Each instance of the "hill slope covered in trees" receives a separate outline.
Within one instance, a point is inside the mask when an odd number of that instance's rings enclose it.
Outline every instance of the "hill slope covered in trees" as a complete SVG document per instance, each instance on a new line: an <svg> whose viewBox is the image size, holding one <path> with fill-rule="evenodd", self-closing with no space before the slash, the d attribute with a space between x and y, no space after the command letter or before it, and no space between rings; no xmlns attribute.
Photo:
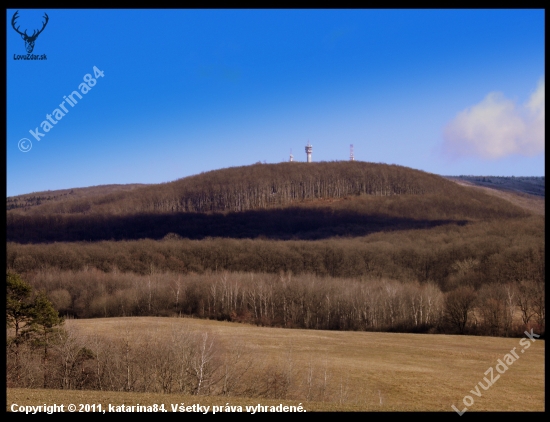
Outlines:
<svg viewBox="0 0 550 422"><path fill-rule="evenodd" d="M324 329L402 331L516 335L531 327L544 334L545 309L544 304L544 217L523 209L509 201L434 175L403 167L359 162L335 162L327 163L287 163L230 168L197 175L169 183L63 200L7 211L7 269L23 275L36 290L45 291L61 312L78 317L185 315L278 326Z"/></svg>
<svg viewBox="0 0 550 422"><path fill-rule="evenodd" d="M115 215L158 212L211 212L244 211L286 206L316 199L338 199L346 197L364 195L374 196L419 195L435 194L447 196L452 195L464 196L466 191L440 176L400 166L360 162L340 161L336 162L260 164L216 170L158 185L133 185L132 189L120 189L106 193L100 190L95 194L77 195L64 201L51 202L32 207L28 214L70 214L97 213Z"/></svg>
<svg viewBox="0 0 550 422"><path fill-rule="evenodd" d="M360 236L379 231L432 227L444 224L464 224L468 221L498 218L512 218L526 216L526 212L506 201L458 185L442 177L401 166L347 161L341 162L260 164L213 171L158 185L149 185L108 193L50 202L24 209L14 209L7 213L7 237L9 241L25 243L29 242L118 240L150 238L161 239L170 234L192 239L211 237L294 239L320 239L335 236Z"/></svg>

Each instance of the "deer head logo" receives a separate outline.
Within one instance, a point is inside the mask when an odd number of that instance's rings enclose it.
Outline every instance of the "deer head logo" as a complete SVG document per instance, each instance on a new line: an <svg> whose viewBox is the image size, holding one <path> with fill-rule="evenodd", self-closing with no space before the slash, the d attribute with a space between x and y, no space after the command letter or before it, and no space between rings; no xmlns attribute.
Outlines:
<svg viewBox="0 0 550 422"><path fill-rule="evenodd" d="M21 36L25 42L25 46L27 53L32 53L34 46L36 40L38 36L45 28L47 24L49 19L47 14L45 12L45 22L43 22L43 27L39 30L34 30L32 35L30 37L27 33L26 29L24 33L18 30L20 26L16 27L16 20L18 17L18 11L16 11L12 18L11 22L14 29L17 33L21 35Z"/></svg>

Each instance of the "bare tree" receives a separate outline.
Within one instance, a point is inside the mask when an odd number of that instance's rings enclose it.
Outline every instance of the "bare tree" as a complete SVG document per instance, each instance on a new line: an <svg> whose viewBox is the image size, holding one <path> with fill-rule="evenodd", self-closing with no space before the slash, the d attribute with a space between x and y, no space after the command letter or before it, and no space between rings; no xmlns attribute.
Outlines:
<svg viewBox="0 0 550 422"><path fill-rule="evenodd" d="M536 286L534 282L530 281L523 280L517 285L516 292L516 303L520 310L523 324L527 326L532 318L536 315L535 304Z"/></svg>
<svg viewBox="0 0 550 422"><path fill-rule="evenodd" d="M539 328L538 328L540 332L544 332L545 328L545 284L543 280L539 280L535 282L534 291L535 291L534 298L534 308L536 315L537 323Z"/></svg>
<svg viewBox="0 0 550 422"><path fill-rule="evenodd" d="M473 288L464 286L448 293L445 299L445 316L447 321L452 325L457 328L460 334L463 334L467 325L469 317L474 307L474 303L476 296Z"/></svg>
<svg viewBox="0 0 550 422"><path fill-rule="evenodd" d="M214 337L208 333L202 333L196 341L196 347L193 358L191 360L190 371L195 380L194 394L197 395L208 393L213 383L215 373L218 369L220 365L217 361L219 351L219 347L215 341Z"/></svg>
<svg viewBox="0 0 550 422"><path fill-rule="evenodd" d="M223 367L220 395L230 396L235 392L239 392L238 389L244 377L254 365L254 360L243 342L236 342L231 345L229 349L225 354L223 361ZM247 392L244 388L242 392Z"/></svg>

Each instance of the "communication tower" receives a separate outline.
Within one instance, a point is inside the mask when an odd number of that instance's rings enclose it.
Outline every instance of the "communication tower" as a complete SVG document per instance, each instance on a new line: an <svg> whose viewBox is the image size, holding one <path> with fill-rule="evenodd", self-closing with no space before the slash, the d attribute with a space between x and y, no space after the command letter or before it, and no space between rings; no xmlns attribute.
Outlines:
<svg viewBox="0 0 550 422"><path fill-rule="evenodd" d="M290 155L289 162L293 162L294 156L293 158L292 149L290 149Z"/></svg>
<svg viewBox="0 0 550 422"><path fill-rule="evenodd" d="M310 145L309 139L308 141L308 145L306 145L305 150L305 151L307 155L307 161L309 164L312 160L311 158L312 150L312 145Z"/></svg>
<svg viewBox="0 0 550 422"><path fill-rule="evenodd" d="M354 161L354 149L353 144L350 144L350 161Z"/></svg>

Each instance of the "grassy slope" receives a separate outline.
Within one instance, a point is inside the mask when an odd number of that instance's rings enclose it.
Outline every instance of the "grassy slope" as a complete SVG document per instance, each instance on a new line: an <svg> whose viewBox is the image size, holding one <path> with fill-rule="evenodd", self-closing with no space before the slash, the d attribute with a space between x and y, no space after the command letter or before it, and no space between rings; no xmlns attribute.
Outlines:
<svg viewBox="0 0 550 422"><path fill-rule="evenodd" d="M449 179L460 185L473 188L486 194L500 198L510 202L515 205L534 213L538 215L545 215L545 201L544 196L538 196L518 191L504 190L489 186L486 185L480 186L468 181L457 179Z"/></svg>
<svg viewBox="0 0 550 422"><path fill-rule="evenodd" d="M308 402L303 404L307 411L337 410L344 411L452 411L451 404L463 409L462 399L466 395L472 396L475 402L468 411L543 411L545 401L544 378L544 341L536 341L524 354L520 353L519 339L462 336L294 330L259 327L233 323L192 319L147 318L121 318L66 321L86 334L102 333L108 336L117 336L128 328L134 333L153 332L159 340L169 335L174 324L187 324L189 329L214 333L224 342L244 341L253 348L261 361L281 361L291 351L295 371L302 371L311 361L318 377L326 364L332 381L343 384L348 390L348 397L342 404L337 397L333 397L333 403ZM145 404L162 403L212 404L223 405L228 402L234 405L283 403L295 406L301 401L214 397L127 393L8 389L7 408L13 403L33 405L57 403ZM520 357L486 392L480 388L483 397L477 397L470 392L483 377L485 372L515 346Z"/></svg>
<svg viewBox="0 0 550 422"><path fill-rule="evenodd" d="M538 196L544 198L545 194L545 181L544 177L521 177L477 176L444 176L450 180L467 182L480 187L485 187L497 190L529 194L533 196Z"/></svg>

